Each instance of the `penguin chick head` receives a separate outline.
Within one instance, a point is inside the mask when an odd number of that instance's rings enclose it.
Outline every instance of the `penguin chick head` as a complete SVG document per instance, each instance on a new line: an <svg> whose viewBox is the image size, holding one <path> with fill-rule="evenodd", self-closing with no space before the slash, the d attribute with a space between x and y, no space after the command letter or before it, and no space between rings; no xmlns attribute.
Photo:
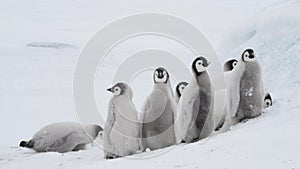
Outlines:
<svg viewBox="0 0 300 169"><path fill-rule="evenodd" d="M272 106L272 98L270 94L268 93L267 93L264 99L264 107L267 108L271 106Z"/></svg>
<svg viewBox="0 0 300 169"><path fill-rule="evenodd" d="M114 96L118 96L123 94L126 93L127 89L128 91L129 86L127 84L119 82L119 83L116 84L112 87L107 89L107 91L108 91L112 92Z"/></svg>
<svg viewBox="0 0 300 169"><path fill-rule="evenodd" d="M176 92L179 97L181 97L182 94L185 88L188 84L187 82L181 82L177 84L176 88Z"/></svg>
<svg viewBox="0 0 300 169"><path fill-rule="evenodd" d="M224 72L230 71L234 69L234 67L236 67L238 63L238 60L234 59L230 59L232 60L227 60L229 61L225 62L223 66Z"/></svg>
<svg viewBox="0 0 300 169"><path fill-rule="evenodd" d="M103 130L104 129L100 126L95 124L90 124L92 125L87 125L85 126L85 130L94 140Z"/></svg>
<svg viewBox="0 0 300 169"><path fill-rule="evenodd" d="M256 59L255 54L253 49L246 49L242 54L242 60L245 62L251 62L256 61Z"/></svg>
<svg viewBox="0 0 300 169"><path fill-rule="evenodd" d="M197 75L195 76L199 76L202 72L206 71L206 70L210 63L207 59L201 56L199 57L198 57L193 61L192 66L192 68L193 72Z"/></svg>
<svg viewBox="0 0 300 169"><path fill-rule="evenodd" d="M169 79L169 75L166 69L165 69L161 67L160 67L155 70L153 75L154 83L167 83Z"/></svg>

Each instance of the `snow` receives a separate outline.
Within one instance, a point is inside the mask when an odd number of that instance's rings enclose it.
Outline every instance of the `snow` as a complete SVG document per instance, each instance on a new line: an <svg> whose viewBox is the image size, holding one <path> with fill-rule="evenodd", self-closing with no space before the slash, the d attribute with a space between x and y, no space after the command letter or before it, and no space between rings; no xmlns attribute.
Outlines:
<svg viewBox="0 0 300 169"><path fill-rule="evenodd" d="M0 28L0 75L1 79L0 88L0 131L1 135L0 148L0 169L26 168L30 169L39 168L126 168L140 166L144 168L246 168L299 168L300 132L299 133L300 121L299 109L300 91L299 87L300 81L300 44L299 1L283 1L277 0L255 1L244 1L232 0L224 2L220 0L212 1L174 1L168 0L163 2L146 0L142 2L138 1L132 1L128 2L119 0L109 2L93 0L88 2L82 0L48 1L36 1L32 0L22 1L11 0L7 1L2 0L0 7L0 18L3 23ZM215 47L223 62L230 58L238 58L243 50L248 47L253 47L263 68L263 77L265 90L270 92L275 100L272 105L262 116L234 126L228 132L212 136L199 142L187 145L182 144L161 150L139 154L129 157L112 160L104 160L99 139L85 151L73 152L61 154L57 153L36 153L28 149L16 147L20 140L29 138L42 127L53 122L78 120L74 109L72 93L72 80L76 61L82 47L85 43L94 33L107 24L121 17L144 12L152 12L167 13L185 19L204 32ZM184 63L189 65L191 59L187 50L178 44L167 39L152 37L140 37L123 43L112 51L96 78L96 96L101 114L105 120L109 94L103 91L112 84L109 78L115 72L116 68L128 55L146 48L157 48L167 50L182 56ZM151 71L143 71L133 80L131 85L134 91L134 100L138 109L152 87L151 80ZM172 80L172 86L176 86L176 80ZM33 43L36 47L27 47ZM180 81L189 79L177 79Z"/></svg>

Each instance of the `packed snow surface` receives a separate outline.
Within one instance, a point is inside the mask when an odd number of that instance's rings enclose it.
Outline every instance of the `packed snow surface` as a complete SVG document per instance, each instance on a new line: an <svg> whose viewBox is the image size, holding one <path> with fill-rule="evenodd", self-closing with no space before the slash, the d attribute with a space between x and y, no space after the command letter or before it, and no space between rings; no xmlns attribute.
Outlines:
<svg viewBox="0 0 300 169"><path fill-rule="evenodd" d="M230 0L225 2L220 0L214 1L157 1L100 1L96 0L88 1L79 0L75 1L68 0L38 1L31 0L23 1L10 0L0 2L0 18L2 22L0 29L1 42L0 47L0 75L1 79L0 88L0 131L1 135L0 148L0 169L13 169L20 168L24 169L87 168L161 168L165 169L172 168L251 168L300 168L299 154L300 146L300 72L300 11L300 1L294 0L283 1L279 0L253 1L246 1ZM34 133L47 124L62 121L77 121L77 117L74 109L72 91L72 80L76 62L82 47L94 33L109 23L121 17L144 12L155 12L169 14L179 17L191 23L204 33L215 47L222 61L232 58L239 58L242 50L248 47L254 48L259 61L263 69L263 78L265 91L271 92L274 99L273 106L266 110L262 116L234 126L229 131L189 145L182 144L161 150L139 154L129 157L111 160L104 160L101 148L101 139L97 139L94 144L89 146L87 150L62 154L58 153L36 153L31 150L18 147L19 141L29 139ZM111 96L105 92L106 87L111 86L111 77L120 63L130 54L142 49L153 48L165 49L182 56L185 63L190 64L192 57L185 57L190 54L180 45L167 39L152 37L138 37L122 44L111 52L108 58L103 61L103 65L99 70L95 81L97 102L101 114L105 120L108 100ZM152 87L152 72L148 71L141 74L134 79L131 85L134 91L134 100L138 110ZM175 81L171 83L175 88Z"/></svg>

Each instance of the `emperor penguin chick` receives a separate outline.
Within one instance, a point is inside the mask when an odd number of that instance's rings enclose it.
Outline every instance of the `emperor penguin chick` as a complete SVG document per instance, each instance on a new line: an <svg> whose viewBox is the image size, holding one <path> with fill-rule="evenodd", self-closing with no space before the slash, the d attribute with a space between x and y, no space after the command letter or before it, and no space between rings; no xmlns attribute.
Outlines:
<svg viewBox="0 0 300 169"><path fill-rule="evenodd" d="M57 123L49 124L41 129L28 141L21 141L19 146L32 149L38 152L58 152L63 153L71 151L76 151L85 149L85 145L93 142L93 138L94 140L102 130L101 126L95 125L82 125L78 123L74 122L59 122Z"/></svg>
<svg viewBox="0 0 300 169"><path fill-rule="evenodd" d="M175 100L177 104L178 103L181 96L182 95L185 88L188 84L187 82L182 82L178 83L175 89L175 94L176 92L175 96Z"/></svg>
<svg viewBox="0 0 300 169"><path fill-rule="evenodd" d="M272 106L273 104L273 100L270 93L267 93L264 98L264 109L266 109Z"/></svg>
<svg viewBox="0 0 300 169"><path fill-rule="evenodd" d="M232 59L228 60L227 62L225 62L223 66L224 72L232 71L237 65L238 64L238 60L234 59Z"/></svg>
<svg viewBox="0 0 300 169"><path fill-rule="evenodd" d="M223 66L224 71L224 75L226 84L228 84L228 82L229 78L232 73L233 69L237 66L238 62L239 61L235 59L231 59L227 61L226 61ZM223 125L228 112L227 113L226 104L220 119L217 125L215 130L219 131ZM227 93L226 96L225 102L231 99L228 99L228 95L229 93ZM228 90L226 91L228 92Z"/></svg>
<svg viewBox="0 0 300 169"><path fill-rule="evenodd" d="M176 139L178 143L182 141L188 143L192 142L208 137L213 131L215 127L213 116L213 98L212 87L209 75L207 72L207 68L210 64L206 58L200 56L193 61L192 66L193 77L189 84L185 89L179 101L177 109L178 118L175 127Z"/></svg>
<svg viewBox="0 0 300 169"><path fill-rule="evenodd" d="M138 119L138 115L135 107L132 101L133 93L131 89L128 84L122 83L117 83L112 87L107 90L113 93L113 97L110 101L108 107L108 115L103 134L104 156L106 159L125 156L135 154L138 150L140 146L140 135Z"/></svg>
<svg viewBox="0 0 300 169"><path fill-rule="evenodd" d="M264 96L262 78L262 74L261 67L257 60L253 49L246 49L242 54L242 55L238 62L237 66L233 69L228 77L226 82L227 88L227 98L225 108L227 113L224 125L222 130L225 131L229 129L233 125L245 119L252 118L259 116L262 112L264 101L263 102Z"/></svg>
<svg viewBox="0 0 300 169"><path fill-rule="evenodd" d="M176 110L176 105L170 83L170 78L169 74L165 68L159 67L154 72L153 77L154 83L154 87L152 91L145 101L143 106L141 119L142 131L142 140L141 140L143 151L147 149L153 150L162 148L174 145L176 143L174 129L174 122Z"/></svg>

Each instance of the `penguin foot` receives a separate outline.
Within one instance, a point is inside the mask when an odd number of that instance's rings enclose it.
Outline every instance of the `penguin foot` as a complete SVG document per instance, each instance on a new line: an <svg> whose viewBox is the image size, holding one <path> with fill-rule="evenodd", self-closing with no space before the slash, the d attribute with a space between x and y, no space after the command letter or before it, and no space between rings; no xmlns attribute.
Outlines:
<svg viewBox="0 0 300 169"><path fill-rule="evenodd" d="M106 157L105 155L105 159L109 160L110 159L114 159L119 157L121 156L115 156L117 155L111 156L107 155Z"/></svg>
<svg viewBox="0 0 300 169"><path fill-rule="evenodd" d="M192 143L196 142L200 140L199 138L197 138L193 139L190 143Z"/></svg>
<svg viewBox="0 0 300 169"><path fill-rule="evenodd" d="M112 156L106 156L105 159L114 159L114 157Z"/></svg>

